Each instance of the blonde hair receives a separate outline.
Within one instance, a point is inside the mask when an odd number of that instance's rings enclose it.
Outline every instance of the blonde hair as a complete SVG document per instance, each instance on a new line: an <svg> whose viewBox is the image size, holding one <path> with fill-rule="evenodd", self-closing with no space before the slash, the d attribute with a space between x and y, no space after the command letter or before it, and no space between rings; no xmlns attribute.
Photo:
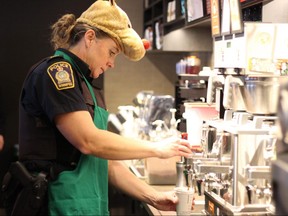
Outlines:
<svg viewBox="0 0 288 216"><path fill-rule="evenodd" d="M102 38L111 38L108 34L101 30L95 27L93 27L87 24L79 22L76 22L76 19L74 14L65 14L55 23L51 26L51 30L52 30L50 42L54 50L61 48L67 49L72 46L78 43L80 39L84 36L85 32L90 29L94 30L96 37L101 39Z"/></svg>

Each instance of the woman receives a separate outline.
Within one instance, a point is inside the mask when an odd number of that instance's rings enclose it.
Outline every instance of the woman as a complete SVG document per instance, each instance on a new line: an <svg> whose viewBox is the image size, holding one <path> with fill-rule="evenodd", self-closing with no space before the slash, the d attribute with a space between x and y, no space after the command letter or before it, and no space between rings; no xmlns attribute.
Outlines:
<svg viewBox="0 0 288 216"><path fill-rule="evenodd" d="M151 187L134 176L119 160L153 157L166 158L177 156L191 157L191 150L189 144L183 140L170 143L165 142L157 145L142 141L125 138L107 131L107 112L99 90L92 88L91 81L109 69L114 67L115 59L121 52L133 61L141 60L145 53L142 41L136 32L132 29L129 19L124 11L119 8L114 1L95 1L77 20L73 14L63 15L52 27L52 35L51 42L56 51L53 56L44 59L32 67L23 85L20 102L20 121L19 160L32 172L49 171L50 180L48 194L48 207L50 215L108 215L108 182L135 198L151 205L161 210L175 210L177 199L172 192L162 193L156 191Z"/></svg>

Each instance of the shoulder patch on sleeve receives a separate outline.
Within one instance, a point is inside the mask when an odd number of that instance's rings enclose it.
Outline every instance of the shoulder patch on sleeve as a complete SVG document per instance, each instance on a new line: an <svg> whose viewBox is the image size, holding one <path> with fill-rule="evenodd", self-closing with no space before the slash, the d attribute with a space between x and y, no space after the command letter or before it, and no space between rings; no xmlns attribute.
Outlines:
<svg viewBox="0 0 288 216"><path fill-rule="evenodd" d="M53 82L55 86L58 90L70 89L75 87L75 85L72 67L71 66L68 62L62 61L61 62L57 62L48 67L47 71L49 76Z"/></svg>

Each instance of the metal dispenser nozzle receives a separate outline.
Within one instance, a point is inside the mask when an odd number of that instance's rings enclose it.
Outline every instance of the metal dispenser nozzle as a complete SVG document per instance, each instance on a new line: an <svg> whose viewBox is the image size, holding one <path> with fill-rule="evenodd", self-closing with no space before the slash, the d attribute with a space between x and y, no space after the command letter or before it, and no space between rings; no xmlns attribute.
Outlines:
<svg viewBox="0 0 288 216"><path fill-rule="evenodd" d="M192 185L192 172L190 168L190 166L185 166L185 170L183 171L184 173L186 184L186 185L189 189Z"/></svg>
<svg viewBox="0 0 288 216"><path fill-rule="evenodd" d="M188 189L191 187L193 187L193 173L194 173L192 168L193 160L192 158L184 158L184 171L183 171L185 179L186 187L187 185Z"/></svg>

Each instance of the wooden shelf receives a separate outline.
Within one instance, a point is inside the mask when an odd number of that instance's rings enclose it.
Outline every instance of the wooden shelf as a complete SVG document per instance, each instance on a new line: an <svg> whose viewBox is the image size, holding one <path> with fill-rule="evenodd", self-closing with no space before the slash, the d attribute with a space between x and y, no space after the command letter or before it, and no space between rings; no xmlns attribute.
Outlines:
<svg viewBox="0 0 288 216"><path fill-rule="evenodd" d="M185 26L185 17L184 15L176 19L169 22L164 23L163 25L164 35L167 34L172 31L175 30L182 28Z"/></svg>
<svg viewBox="0 0 288 216"><path fill-rule="evenodd" d="M175 0L176 7L175 10L175 19L171 21L167 22L167 15L168 3L173 0L149 0L149 6L144 9L144 33L146 28L151 27L153 31L153 44L151 48L156 49L155 38L155 23L158 22L161 24L160 34L162 38L167 34L171 32L179 29L196 28L211 28L211 19L210 14L206 6L206 2L211 0L203 0L203 12L204 16L195 20L188 22L187 19L187 6L186 4L187 0L185 0L185 8L186 14L183 14L183 5L181 5L182 0ZM257 7L257 5L261 5L272 1L274 0L247 0L243 2L242 1L241 6L242 12L252 7ZM245 16L248 20L242 20L247 21L261 21L259 20L249 20L253 14L251 15L249 11L248 12L249 16ZM258 17L262 18L262 14Z"/></svg>
<svg viewBox="0 0 288 216"><path fill-rule="evenodd" d="M196 20L189 22L186 23L185 28L198 27L209 27L210 29L211 25L211 19L210 15L206 15L206 16L200 18Z"/></svg>
<svg viewBox="0 0 288 216"><path fill-rule="evenodd" d="M247 0L241 3L241 8L244 9L258 4L262 4L267 3L272 1L274 0Z"/></svg>
<svg viewBox="0 0 288 216"><path fill-rule="evenodd" d="M182 75L178 75L178 79L181 80L204 80L208 81L209 77L210 76L204 76L189 74L180 74Z"/></svg>

